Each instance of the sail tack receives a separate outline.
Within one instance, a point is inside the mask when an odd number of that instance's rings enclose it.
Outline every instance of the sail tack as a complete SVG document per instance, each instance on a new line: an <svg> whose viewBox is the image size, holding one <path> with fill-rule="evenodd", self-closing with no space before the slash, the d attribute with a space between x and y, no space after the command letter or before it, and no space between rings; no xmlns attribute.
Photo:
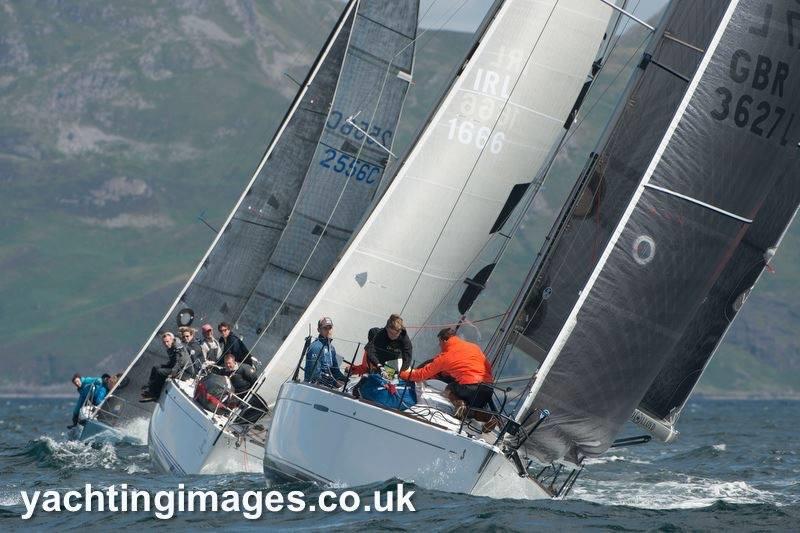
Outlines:
<svg viewBox="0 0 800 533"><path fill-rule="evenodd" d="M565 457L575 460L604 452L651 386L660 391L659 372L687 356L677 353L689 339L715 335L713 323L698 321L707 316L708 302L726 285L731 293L745 278L724 281L738 267L733 263L743 246L763 249L774 245L797 207L797 181L787 177L798 172L797 142L800 131L793 118L800 110L800 104L792 96L800 87L800 58L787 43L787 16L792 3L734 2L677 2L665 22L671 34L694 48L663 37L643 66L645 70L602 152L583 191L591 191L572 213L571 228L561 236L557 249L567 250L556 264L575 270L579 285L557 285L565 273L552 271L547 312L524 333L545 348L547 353L524 407L548 409L552 414L525 445L539 458L547 461ZM786 205L772 213L765 211L773 194L787 196ZM531 317L543 307L532 299Z"/></svg>

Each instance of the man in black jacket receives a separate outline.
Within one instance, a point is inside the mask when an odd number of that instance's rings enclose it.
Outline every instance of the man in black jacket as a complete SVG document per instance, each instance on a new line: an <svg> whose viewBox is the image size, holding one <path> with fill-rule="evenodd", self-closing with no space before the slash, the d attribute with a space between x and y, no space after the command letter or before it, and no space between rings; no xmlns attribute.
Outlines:
<svg viewBox="0 0 800 533"><path fill-rule="evenodd" d="M147 386L142 389L142 397L141 401L157 401L159 397L165 381L169 377L177 377L185 367L189 366L190 358L186 349L179 340L175 338L174 334L170 332L164 332L161 336L162 342L167 352L169 358L167 363L157 366L152 367Z"/></svg>
<svg viewBox="0 0 800 533"><path fill-rule="evenodd" d="M401 371L410 367L412 356L412 343L404 326L402 318L396 314L391 314L384 328L372 328L368 335L369 341L365 348L370 367L379 370L388 362L402 359Z"/></svg>
<svg viewBox="0 0 800 533"><path fill-rule="evenodd" d="M224 367L217 372L228 377L236 395L241 399L245 397L255 383L258 377L256 370L252 366L245 363L237 363L233 354L228 354L224 356ZM245 406L235 422L241 424L255 424L268 410L266 403L256 394L249 396L249 406Z"/></svg>
<svg viewBox="0 0 800 533"><path fill-rule="evenodd" d="M236 362L252 365L252 363L249 351L241 339L232 332L230 324L223 322L218 325L218 329L221 334L219 341L221 349L223 361L224 361L224 356L230 353L234 355Z"/></svg>
<svg viewBox="0 0 800 533"><path fill-rule="evenodd" d="M246 363L237 363L233 354L227 354L224 358L224 367L216 372L228 377L236 395L242 397L248 392L255 382L258 376L254 368Z"/></svg>

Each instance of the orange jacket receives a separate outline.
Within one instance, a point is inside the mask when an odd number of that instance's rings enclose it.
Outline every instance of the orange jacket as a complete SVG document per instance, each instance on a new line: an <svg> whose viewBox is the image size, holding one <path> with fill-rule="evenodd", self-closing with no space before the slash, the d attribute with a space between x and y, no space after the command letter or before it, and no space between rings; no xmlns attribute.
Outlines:
<svg viewBox="0 0 800 533"><path fill-rule="evenodd" d="M491 366L479 346L458 337L452 337L444 343L444 350L433 359L429 364L411 371L400 372L400 378L412 381L422 381L433 378L439 374L446 374L462 385L466 385L484 382L489 383L493 382Z"/></svg>
<svg viewBox="0 0 800 533"><path fill-rule="evenodd" d="M352 365L350 371L352 375L362 375L369 372L370 368L369 367L368 355L366 350L364 350L361 363L357 365Z"/></svg>

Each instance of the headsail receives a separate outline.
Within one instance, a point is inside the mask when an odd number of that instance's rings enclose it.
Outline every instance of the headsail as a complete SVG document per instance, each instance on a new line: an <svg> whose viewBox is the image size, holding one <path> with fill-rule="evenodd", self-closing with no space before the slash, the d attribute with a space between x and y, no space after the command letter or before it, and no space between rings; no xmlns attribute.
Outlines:
<svg viewBox="0 0 800 533"><path fill-rule="evenodd" d="M276 351L333 267L337 258L364 216L384 176L394 139L395 129L412 76L418 13L418 0L392 1L361 0L354 25L344 72L338 88L335 101L294 209L285 229L244 309L237 319L240 330L258 340L257 353L271 355Z"/></svg>
<svg viewBox="0 0 800 533"><path fill-rule="evenodd" d="M401 312L409 324L421 324L466 268L484 242L513 186L528 180L541 164L560 132L590 68L611 15L611 8L599 2L507 0L499 9L383 197L266 370L258 394L272 402L281 383L291 375L310 323L323 314L333 317L339 341L365 339L368 328L383 321L391 312Z"/></svg>
<svg viewBox="0 0 800 533"><path fill-rule="evenodd" d="M365 40L391 38L396 32L415 32L417 17L417 0L390 3L373 0L350 0L317 58L251 180L225 224L180 295L143 349L130 366L120 384L106 401L97 418L114 426L136 417L149 416L153 406L138 403L139 389L146 381L151 367L166 359L156 333L163 328L170 329L176 312L185 306L195 310L198 322L236 322L248 308L258 304L253 299L266 268L286 233L295 229L307 203L305 194L299 198L303 184L308 180L319 180L326 171L333 182L340 182L338 164L344 164L350 176L351 165L344 158L356 156L360 146L354 132L350 144L343 139L344 120L363 108L363 112L357 123L363 128L362 119L372 128L374 122L364 118L367 114L385 119L380 136L388 142L402 106L408 79L400 83L386 82L387 90L381 95L359 93L363 100L356 103L348 92L360 86L371 88L385 83L386 67L365 68L365 63L380 63L380 59L365 51ZM342 152L331 167L320 166L320 154L326 153L322 141ZM360 162L353 165L352 179L356 180L369 163L363 159L378 158L368 149ZM396 16L400 29L384 24L387 16ZM251 345L257 338L255 332L245 331L245 338ZM367 207L361 199L355 198L362 211ZM341 113L341 124L331 123ZM374 21L366 23L365 11ZM370 167L372 179L377 177ZM343 204L349 205L350 197Z"/></svg>
<svg viewBox="0 0 800 533"><path fill-rule="evenodd" d="M784 214L796 209L797 182L788 178L798 170L796 147L798 103L791 98L798 90L800 59L788 45L785 22L788 2L774 4L776 14L770 23L765 13L772 10L759 1L676 2L665 23L669 31L642 65L646 68L597 159L569 222L556 247L565 251L554 265L574 271L565 277L580 281L549 291L546 315L537 317L541 293L533 295L529 309L531 327L524 334L542 346L547 354L517 419L523 419L532 408L548 409L552 414L525 444L528 450L544 461L566 457L574 460L604 452L673 354L702 306L724 275L749 232L763 224L784 229L788 216L777 222L761 221L776 216L763 210L776 187L785 187L779 194L793 194L795 205L784 209ZM541 283L550 287L566 276L563 269ZM558 294L567 299L566 305L554 297Z"/></svg>

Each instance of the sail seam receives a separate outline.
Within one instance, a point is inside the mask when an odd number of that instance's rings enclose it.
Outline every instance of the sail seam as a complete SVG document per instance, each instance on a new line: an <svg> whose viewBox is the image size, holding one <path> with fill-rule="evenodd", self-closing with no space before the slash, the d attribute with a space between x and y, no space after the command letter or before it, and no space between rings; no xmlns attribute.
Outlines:
<svg viewBox="0 0 800 533"><path fill-rule="evenodd" d="M577 317L610 255L638 204L644 190L661 160L665 149L683 117L690 101L694 95L701 80L739 2L739 0L732 0L726 11L710 44L680 104L639 185L615 229L604 251L566 321L539 370L538 375L531 388L526 399L517 411L518 422L531 407L542 386L577 324Z"/></svg>
<svg viewBox="0 0 800 533"><path fill-rule="evenodd" d="M749 224L753 222L753 220L741 216L725 210L692 197L655 185L648 183L643 183L644 187L660 191L673 196L677 197L727 216Z"/></svg>

